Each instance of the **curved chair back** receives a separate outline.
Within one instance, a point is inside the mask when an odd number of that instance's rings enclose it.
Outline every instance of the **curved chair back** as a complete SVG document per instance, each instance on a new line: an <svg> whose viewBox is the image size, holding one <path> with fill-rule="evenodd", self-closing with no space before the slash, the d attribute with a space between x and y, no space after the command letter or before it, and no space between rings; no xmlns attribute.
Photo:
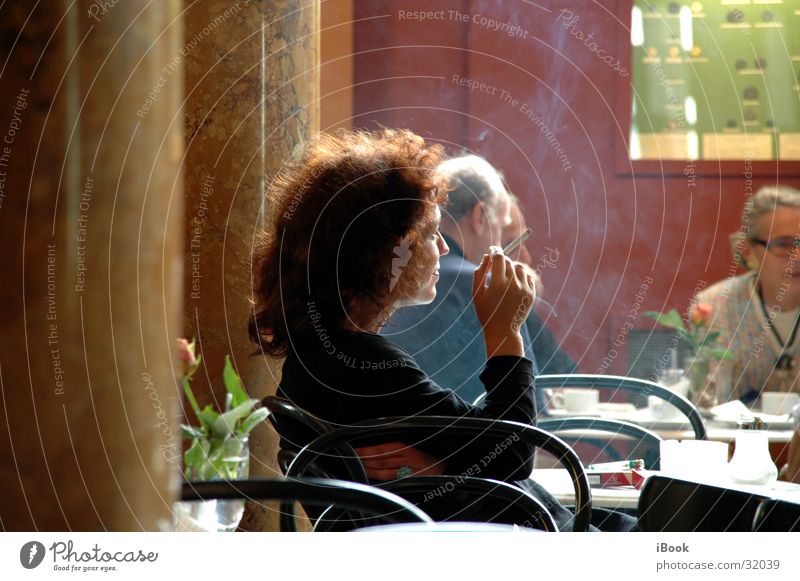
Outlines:
<svg viewBox="0 0 800 581"><path fill-rule="evenodd" d="M660 443L663 439L653 432L635 424L618 420L589 417L544 418L537 422L537 427L560 436L575 449L577 444L587 444L596 449L598 456L607 456L607 460L618 460L638 458L644 459L646 468L652 470L660 470ZM582 462L586 465L603 460L583 458ZM622 442L614 442L619 436ZM619 450L624 447L626 449L624 453ZM596 435L591 432L604 432Z"/></svg>
<svg viewBox="0 0 800 581"><path fill-rule="evenodd" d="M446 430L449 436L469 438L477 435L496 438L515 436L527 444L541 448L559 459L569 473L575 490L576 506L573 531L584 531L588 529L591 516L591 493L587 477L579 458L569 446L555 435L529 425L515 422L477 418L464 418L429 416L419 416L412 418L384 418L362 422L323 434L300 451L290 466L287 476L292 477L302 476L306 470L320 455L344 442L353 443L358 440L399 437L413 435L441 433Z"/></svg>
<svg viewBox="0 0 800 581"><path fill-rule="evenodd" d="M664 475L653 475L648 478L642 488L638 503L639 527L643 532L726 532L731 531L748 532L752 530L756 511L759 505L767 497L744 490L691 481Z"/></svg>
<svg viewBox="0 0 800 581"><path fill-rule="evenodd" d="M280 479L257 479L220 481L185 482L182 487L181 501L199 501L217 499L265 500L269 499L285 501L296 500L313 505L328 506L332 504L372 515L380 522L391 523L416 522L433 523L432 519L421 510L404 499L390 492L373 487L354 483L335 480L313 478L293 479L278 478Z"/></svg>
<svg viewBox="0 0 800 581"><path fill-rule="evenodd" d="M284 398L273 395L264 397L261 404L270 411L269 419L275 430L280 434L279 425L283 422L290 422L298 426L301 433L305 432L308 441L333 430L332 426ZM368 484L368 479L363 466L355 451L346 442L334 449L337 454L335 470L342 472L342 477L350 481ZM280 516L280 530L286 532L292 532L296 530L294 507L293 502L287 501L281 503ZM278 462L283 473L287 474L288 468L298 451L290 449L278 451ZM306 472L318 477L330 477L332 471L328 468L320 465L313 465ZM312 519L317 515L311 514Z"/></svg>
<svg viewBox="0 0 800 581"><path fill-rule="evenodd" d="M753 531L760 532L796 532L800 531L800 503L792 502L776 499L766 499L761 502L756 511L753 524Z"/></svg>
<svg viewBox="0 0 800 581"><path fill-rule="evenodd" d="M642 379L622 376L582 374L565 374L561 375L540 375L535 378L536 389L559 388L586 388L618 390L646 396L657 396L675 407L686 416L695 434L695 438L699 440L707 440L707 433L702 417L696 407L686 398L654 382Z"/></svg>
<svg viewBox="0 0 800 581"><path fill-rule="evenodd" d="M383 483L378 487L400 496L421 508L438 523L450 522L476 523L475 512L481 514L479 522L501 524L516 524L523 527L539 529L548 532L558 532L558 526L550 513L543 503L528 492L506 482L481 478L443 475L445 476L416 476ZM347 510L337 506L331 506L317 520L314 527L315 532L346 531L365 527L358 517L348 517ZM456 509L445 514L436 514L441 511L435 500L457 491L459 495Z"/></svg>

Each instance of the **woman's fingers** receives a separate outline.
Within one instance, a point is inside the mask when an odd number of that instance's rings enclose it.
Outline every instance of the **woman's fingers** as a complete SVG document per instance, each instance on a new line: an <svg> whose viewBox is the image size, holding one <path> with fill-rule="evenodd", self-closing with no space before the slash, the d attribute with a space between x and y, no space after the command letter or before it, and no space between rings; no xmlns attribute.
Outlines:
<svg viewBox="0 0 800 581"><path fill-rule="evenodd" d="M483 258L475 271L473 275L472 293L473 297L477 296L480 290L486 286L486 277L490 264L489 255L484 254Z"/></svg>

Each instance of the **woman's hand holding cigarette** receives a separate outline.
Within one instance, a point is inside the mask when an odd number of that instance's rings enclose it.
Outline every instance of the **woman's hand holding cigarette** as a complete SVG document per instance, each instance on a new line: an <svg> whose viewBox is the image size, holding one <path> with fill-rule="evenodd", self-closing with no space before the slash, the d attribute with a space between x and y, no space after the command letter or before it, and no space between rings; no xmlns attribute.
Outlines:
<svg viewBox="0 0 800 581"><path fill-rule="evenodd" d="M492 256L485 254L473 277L473 300L478 318L482 325L488 358L495 355L510 355L523 356L524 350L520 328L525 322L532 306L535 296L535 281L528 268L521 263L515 262L503 254L501 249L493 247Z"/></svg>

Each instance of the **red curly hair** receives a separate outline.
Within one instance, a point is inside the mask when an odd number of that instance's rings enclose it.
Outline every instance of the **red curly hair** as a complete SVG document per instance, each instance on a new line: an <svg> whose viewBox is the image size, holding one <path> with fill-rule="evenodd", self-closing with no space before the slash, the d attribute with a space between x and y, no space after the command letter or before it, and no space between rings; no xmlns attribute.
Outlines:
<svg viewBox="0 0 800 581"><path fill-rule="evenodd" d="M291 341L313 333L312 316L329 330L344 329L350 321L375 320L385 314L397 300L413 296L422 283L423 271L414 251L415 246L435 220L435 207L446 200L446 193L436 169L444 150L440 145L427 145L423 139L409 130L385 130L373 132L339 132L321 135L308 144L300 158L291 164L277 177L267 193L266 208L272 218L254 253L254 313L249 323L249 335L267 354L278 357L285 356ZM411 250L399 278L392 279L392 261L397 258L398 248Z"/></svg>

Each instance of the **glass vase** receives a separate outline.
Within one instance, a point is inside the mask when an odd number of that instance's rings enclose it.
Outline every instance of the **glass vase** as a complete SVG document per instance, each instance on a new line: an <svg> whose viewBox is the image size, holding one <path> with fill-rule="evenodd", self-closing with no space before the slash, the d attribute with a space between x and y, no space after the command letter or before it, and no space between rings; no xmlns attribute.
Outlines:
<svg viewBox="0 0 800 581"><path fill-rule="evenodd" d="M687 376L690 382L688 395L688 399L696 406L701 409L708 409L718 404L717 381L711 381L709 377L710 365L709 359L702 355L696 355L688 357L685 364Z"/></svg>
<svg viewBox="0 0 800 581"><path fill-rule="evenodd" d="M249 452L248 437L242 438L228 438L220 444L221 454L212 443L208 462L200 466L193 467L187 471L187 481L210 481L247 479L249 474ZM230 532L236 530L244 511L244 500L210 500L206 501L180 502L176 510L178 519L189 517L187 530L213 530L221 532Z"/></svg>

